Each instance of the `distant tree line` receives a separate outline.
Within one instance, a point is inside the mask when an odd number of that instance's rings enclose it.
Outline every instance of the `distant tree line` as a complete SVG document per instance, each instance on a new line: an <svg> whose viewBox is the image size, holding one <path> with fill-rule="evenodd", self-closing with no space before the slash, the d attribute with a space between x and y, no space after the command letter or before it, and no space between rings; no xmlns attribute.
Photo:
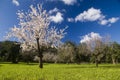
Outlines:
<svg viewBox="0 0 120 80"><path fill-rule="evenodd" d="M71 41L66 41L61 47L57 48L51 48L53 47L48 48L45 52L44 50L43 57L43 61L49 63L68 63L66 64L73 63L79 63L77 64L84 63L96 63L96 65L97 67L99 63L111 63L116 64L120 62L120 44L119 44L116 42L111 42L107 43L107 46L106 43L100 42L96 42L100 44L96 44L99 45L95 47L94 50L91 51L91 50L87 48L89 46L83 43L79 44L77 44ZM4 42L0 42L0 62L8 62L8 61L13 63L24 62L28 63L29 65L29 62L38 62L39 60L39 58L37 52L30 51L22 52L20 46L18 42L10 41L2 41Z"/></svg>

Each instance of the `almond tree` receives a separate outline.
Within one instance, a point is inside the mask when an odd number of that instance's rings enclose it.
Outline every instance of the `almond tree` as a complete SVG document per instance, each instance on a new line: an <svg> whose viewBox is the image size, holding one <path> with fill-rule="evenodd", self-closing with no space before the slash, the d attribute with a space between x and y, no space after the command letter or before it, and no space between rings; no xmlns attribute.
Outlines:
<svg viewBox="0 0 120 80"><path fill-rule="evenodd" d="M49 14L47 14L46 10L43 10L42 6L38 4L37 7L33 7L33 5L30 6L31 11L30 9L28 12L18 11L17 16L18 14L19 23L17 27L15 25L12 29L11 27L11 31L8 33L7 37L9 38L13 37L18 41L22 44L21 45L22 51L36 51L37 49L40 58L39 63L39 67L42 68L43 68L43 63L42 59L44 50L48 48L49 47L59 47L61 43L61 39L65 37L63 36L67 33L64 32L66 28L58 30L58 29L54 27L50 27L50 23L51 23L49 18Z"/></svg>
<svg viewBox="0 0 120 80"><path fill-rule="evenodd" d="M97 33L91 32L90 34L83 36L83 39L79 42L84 43L87 45L87 49L91 51L91 55L95 58L96 67L98 67L98 62L103 55L101 55L103 52L104 48L103 37L102 37Z"/></svg>
<svg viewBox="0 0 120 80"><path fill-rule="evenodd" d="M75 56L74 56L76 52L76 47L75 43L71 42L72 41L68 41L63 44L65 45L61 45L63 46L59 48L58 53L58 60L61 62L69 63L73 63L74 61Z"/></svg>
<svg viewBox="0 0 120 80"><path fill-rule="evenodd" d="M119 58L120 52L120 45L116 42L112 42L111 44L110 42L109 51L108 49L110 56L111 54L112 63L115 64L117 63Z"/></svg>

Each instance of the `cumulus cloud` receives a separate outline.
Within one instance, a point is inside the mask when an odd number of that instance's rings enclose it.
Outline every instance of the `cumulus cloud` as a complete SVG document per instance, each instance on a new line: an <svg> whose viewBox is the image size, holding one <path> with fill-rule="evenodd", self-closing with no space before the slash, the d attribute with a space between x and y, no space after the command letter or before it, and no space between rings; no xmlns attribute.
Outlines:
<svg viewBox="0 0 120 80"><path fill-rule="evenodd" d="M52 2L57 0L47 0L45 1L49 1Z"/></svg>
<svg viewBox="0 0 120 80"><path fill-rule="evenodd" d="M101 10L100 9L96 9L92 7L93 8L87 9L89 10L82 12L84 13L81 13L75 17L75 21L77 22L78 21L82 22L91 21L91 22L94 21L98 21L99 24L104 25L111 25L111 24L116 22L120 19L118 17L114 17L107 19L106 20L106 16L102 14Z"/></svg>
<svg viewBox="0 0 120 80"><path fill-rule="evenodd" d="M64 2L64 4L69 5L73 5L78 1L76 0L60 0Z"/></svg>
<svg viewBox="0 0 120 80"><path fill-rule="evenodd" d="M56 23L60 23L64 20L63 15L62 11L63 12L67 11L64 9L61 10L55 7L54 9L49 10L49 12L48 12L51 16L49 18L52 22Z"/></svg>
<svg viewBox="0 0 120 80"><path fill-rule="evenodd" d="M12 0L12 3L17 6L19 6L20 5L18 1L19 0Z"/></svg>
<svg viewBox="0 0 120 80"><path fill-rule="evenodd" d="M92 32L84 36L82 36L82 40L81 38L80 43L86 43L96 40L101 40L102 38L99 33L96 33Z"/></svg>
<svg viewBox="0 0 120 80"><path fill-rule="evenodd" d="M49 11L49 14L51 14L59 11L59 9L55 7L55 8Z"/></svg>
<svg viewBox="0 0 120 80"><path fill-rule="evenodd" d="M61 10L55 7L54 9L49 10L49 12L47 13L52 14L58 12L66 12L66 10L65 9L61 9Z"/></svg>
<svg viewBox="0 0 120 80"><path fill-rule="evenodd" d="M60 1L67 5L73 5L78 2L76 1L78 0L47 0L45 1L55 2Z"/></svg>
<svg viewBox="0 0 120 80"><path fill-rule="evenodd" d="M74 22L74 19L72 18L68 18L67 21L70 22Z"/></svg>
<svg viewBox="0 0 120 80"><path fill-rule="evenodd" d="M91 8L89 9L88 10L83 12L84 13L81 13L77 16L75 17L75 21L94 21L103 19L105 16L103 15L102 14L100 10L100 9Z"/></svg>
<svg viewBox="0 0 120 80"><path fill-rule="evenodd" d="M104 19L99 22L99 24L104 25L111 25L111 24L116 22L120 19L117 17L113 17L107 20Z"/></svg>
<svg viewBox="0 0 120 80"><path fill-rule="evenodd" d="M116 17L113 17L108 20L110 23L114 23L120 19L118 17L114 18Z"/></svg>
<svg viewBox="0 0 120 80"><path fill-rule="evenodd" d="M108 20L101 20L100 23L101 25L105 25L108 24Z"/></svg>
<svg viewBox="0 0 120 80"><path fill-rule="evenodd" d="M64 19L63 18L63 14L59 12L57 12L56 15L50 16L49 19L54 22L57 23L61 23Z"/></svg>

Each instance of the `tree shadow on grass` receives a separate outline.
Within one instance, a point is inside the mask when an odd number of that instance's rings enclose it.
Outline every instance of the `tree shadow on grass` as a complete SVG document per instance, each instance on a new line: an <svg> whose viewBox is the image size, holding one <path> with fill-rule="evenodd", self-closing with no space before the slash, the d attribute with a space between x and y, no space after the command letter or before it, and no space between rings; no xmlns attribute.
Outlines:
<svg viewBox="0 0 120 80"><path fill-rule="evenodd" d="M8 62L0 62L0 64L8 64L13 65L11 64L18 65L31 65L29 66L35 65L39 65L39 63L29 62L31 63L20 62L16 63ZM42 65L49 65L49 63L45 63Z"/></svg>
<svg viewBox="0 0 120 80"><path fill-rule="evenodd" d="M64 67L67 69L74 68L108 68L117 69L115 68L119 69L118 68L120 69L120 65L111 65L113 64L109 65L105 64L107 65L100 65L97 67L94 65L90 65L86 66L88 65L83 66L83 65L72 66L68 66Z"/></svg>
<svg viewBox="0 0 120 80"><path fill-rule="evenodd" d="M100 68L120 68L120 65L104 65L106 66L102 65L101 64Z"/></svg>
<svg viewBox="0 0 120 80"><path fill-rule="evenodd" d="M89 66L91 67L83 66L74 66L76 67L73 66L71 67L65 67L66 69L75 68L75 69L78 68L97 68L94 66Z"/></svg>
<svg viewBox="0 0 120 80"><path fill-rule="evenodd" d="M28 63L30 64L26 63L19 63L17 64L24 65L29 65L30 66L39 65L39 63ZM48 63L44 63L43 65L50 65Z"/></svg>
<svg viewBox="0 0 120 80"><path fill-rule="evenodd" d="M11 62L0 62L0 64L11 64Z"/></svg>
<svg viewBox="0 0 120 80"><path fill-rule="evenodd" d="M9 62L0 62L0 64L10 64L11 65L13 64L16 65L14 64L19 65L37 65L37 63L29 63L29 64L22 62L15 63Z"/></svg>
<svg viewBox="0 0 120 80"><path fill-rule="evenodd" d="M30 64L25 64L28 65L39 65L39 63L28 63ZM44 63L43 65L50 65L48 63Z"/></svg>

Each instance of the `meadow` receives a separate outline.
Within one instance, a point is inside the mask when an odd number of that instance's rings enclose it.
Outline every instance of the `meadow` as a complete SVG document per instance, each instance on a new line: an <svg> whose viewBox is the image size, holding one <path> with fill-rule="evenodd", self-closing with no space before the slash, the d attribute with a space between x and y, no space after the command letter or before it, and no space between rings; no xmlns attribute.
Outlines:
<svg viewBox="0 0 120 80"><path fill-rule="evenodd" d="M0 63L0 80L120 80L120 64L115 65L111 64L100 64L98 68L95 67L95 64L78 64L80 65L76 64L50 64L46 63L44 64L44 68L42 69L39 68L37 63L32 63L28 65L25 63L14 64L8 63Z"/></svg>

